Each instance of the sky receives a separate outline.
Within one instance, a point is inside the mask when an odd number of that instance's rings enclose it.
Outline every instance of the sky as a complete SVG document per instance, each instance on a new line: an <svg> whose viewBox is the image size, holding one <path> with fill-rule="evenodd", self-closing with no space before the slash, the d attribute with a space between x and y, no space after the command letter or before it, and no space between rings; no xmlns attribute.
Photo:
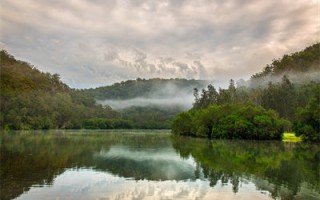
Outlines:
<svg viewBox="0 0 320 200"><path fill-rule="evenodd" d="M299 51L319 41L320 29L320 1L315 0L165 0L47 0L0 0L0 48L4 49L17 58L28 62L42 71L60 74L62 81L74 88L89 88L108 85L129 79L144 78L179 78L213 80L223 82L228 82L230 78L236 79L247 79L253 74L262 70L264 66L283 55Z"/></svg>

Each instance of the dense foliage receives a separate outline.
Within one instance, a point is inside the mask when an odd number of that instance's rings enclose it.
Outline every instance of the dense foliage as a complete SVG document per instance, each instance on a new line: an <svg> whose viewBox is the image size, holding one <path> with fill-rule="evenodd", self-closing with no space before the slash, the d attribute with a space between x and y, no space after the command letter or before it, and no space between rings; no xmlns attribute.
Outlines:
<svg viewBox="0 0 320 200"><path fill-rule="evenodd" d="M259 140L276 139L281 139L284 128L287 122L284 120L279 118L275 112L271 110L266 110L261 107L255 106L251 104L244 105L244 104L226 104L221 106L217 105L212 105L205 109L199 109L181 113L177 115L172 124L172 132L176 135L186 135L199 137L203 137L233 139L255 139Z"/></svg>
<svg viewBox="0 0 320 200"><path fill-rule="evenodd" d="M252 122L248 123L238 114L233 114L227 117L218 113L210 116L211 120L214 118L219 118L219 126L214 128L213 132L210 132L213 127L212 122L204 124L208 122L201 122L201 115L197 116L189 116L190 114L198 112L209 112L210 106L215 105L223 106L224 105L230 105L245 104L249 103L268 110L271 109L278 113L280 117L290 120L285 123L283 128L287 130L291 130L290 122L295 121L294 129L298 135L303 135L304 140L319 141L319 129L320 125L319 120L320 119L319 108L320 103L319 98L319 90L320 84L319 77L314 74L319 74L320 68L320 42L300 52L295 53L289 56L285 55L282 59L276 60L265 68L264 71L255 75L248 81L239 81L236 86L235 82L231 80L228 88L224 89L219 88L218 91L213 85L208 85L207 89L203 89L200 94L198 89L194 89L194 93L195 101L191 112L179 114L174 121L172 128L174 133L184 135L190 134L196 136L211 136L207 133L217 133L212 137L234 138L233 134L240 135L247 131L247 129L257 128L260 126ZM202 125L198 131L197 128L188 128L190 121L195 121L198 116ZM260 118L267 123L265 118ZM296 78L300 76L300 80ZM246 130L241 130L245 127Z"/></svg>
<svg viewBox="0 0 320 200"><path fill-rule="evenodd" d="M318 84L318 87L314 89L313 94L310 98L307 104L304 108L298 108L296 116L296 120L293 127L297 135L302 135L304 140L312 141L316 141L320 142L320 87Z"/></svg>
<svg viewBox="0 0 320 200"><path fill-rule="evenodd" d="M312 95L315 88L319 87L320 82L314 81L310 81L307 83L302 84L298 84L291 82L287 76L283 76L281 81L276 83L270 82L267 86L254 88L241 86L240 87L236 87L233 80L230 81L230 86L226 89L221 89L221 88L217 91L214 86L208 85L207 89L203 89L200 95L197 89L194 90L195 101L193 105L193 109L199 109L206 108L210 105L221 105L228 104L245 103L250 102L256 105L264 107L266 109L272 109L278 112L280 116L289 120L293 121L295 118L295 114L297 107L304 107L307 103Z"/></svg>
<svg viewBox="0 0 320 200"><path fill-rule="evenodd" d="M109 107L104 107L96 104L94 99L84 94L70 88L60 81L59 75L55 74L43 73L29 64L15 59L13 56L9 55L6 51L2 50L0 54L1 61L0 65L1 69L0 86L1 92L0 96L1 100L0 129L41 129L64 128L83 128L83 123L92 118L119 119L120 115Z"/></svg>

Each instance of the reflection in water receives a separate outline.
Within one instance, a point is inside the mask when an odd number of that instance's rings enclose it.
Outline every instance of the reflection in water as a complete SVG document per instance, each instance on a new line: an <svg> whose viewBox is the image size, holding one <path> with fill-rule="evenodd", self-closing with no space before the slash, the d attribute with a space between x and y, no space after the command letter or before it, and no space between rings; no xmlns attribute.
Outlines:
<svg viewBox="0 0 320 200"><path fill-rule="evenodd" d="M282 197L280 199L320 199L319 193L320 191L319 167L320 150L319 146L310 144L297 144L289 143L285 144L280 142L270 141L233 141L229 140L211 141L203 139L185 138L179 138L172 139L174 148L179 152L180 156L184 158L193 157L199 167L198 171L202 171L205 177L210 181L210 185L215 186L219 180L224 184L231 183L233 192L238 193L241 178L246 177L256 185L257 189L270 191L272 198Z"/></svg>
<svg viewBox="0 0 320 200"><path fill-rule="evenodd" d="M1 133L1 199L146 199L277 199L319 199L320 186L319 169L320 148L316 145L273 142L229 141L210 141L205 139L185 138L171 138L168 131L116 131L78 131L40 132L23 132Z"/></svg>
<svg viewBox="0 0 320 200"><path fill-rule="evenodd" d="M71 169L58 176L51 187L46 186L42 188L32 188L29 192L22 195L18 198L19 200L30 199L43 199L44 196L48 199L72 199L76 200L81 199L121 199L125 200L138 199L154 200L161 199L202 199L206 200L219 199L232 199L236 198L241 199L270 199L270 197L257 191L252 183L245 183L242 185L242 189L236 196L230 192L230 186L211 188L207 181L202 181L198 180L194 181L182 181L168 180L159 182L155 181L141 180L137 181L114 176L110 174L106 173L97 172L91 169L85 169L77 170Z"/></svg>
<svg viewBox="0 0 320 200"><path fill-rule="evenodd" d="M96 159L96 163L99 168L105 169L115 175L131 178L135 178L137 180L143 179L152 180L178 180L195 179L193 171L195 170L194 163L193 159L183 160L178 156L172 148L164 147L160 149L142 148L132 148L130 149L125 146L112 146L109 151L101 151L95 155Z"/></svg>

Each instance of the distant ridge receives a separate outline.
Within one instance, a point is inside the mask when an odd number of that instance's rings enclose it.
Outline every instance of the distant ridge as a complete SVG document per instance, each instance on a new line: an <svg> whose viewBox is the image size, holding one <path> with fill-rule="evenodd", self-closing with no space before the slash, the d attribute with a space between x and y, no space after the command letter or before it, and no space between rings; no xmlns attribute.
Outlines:
<svg viewBox="0 0 320 200"><path fill-rule="evenodd" d="M290 55L284 55L282 58L273 60L273 62L272 63L267 65L262 72L259 72L255 74L250 78L253 79L257 79L275 76L280 76L293 74L298 73L305 73L309 72L320 71L320 43L317 43L305 48L304 50L297 52L294 53Z"/></svg>
<svg viewBox="0 0 320 200"><path fill-rule="evenodd" d="M192 80L182 79L160 79L162 78L144 79L138 78L135 80L129 80L114 84L110 86L99 87L94 89L86 89L82 90L82 92L96 99L101 100L110 99L119 100L123 100L135 98L139 97L148 98L152 98L175 97L180 96L184 94L193 94L193 88L205 88L209 81L202 80L198 80L190 79Z"/></svg>

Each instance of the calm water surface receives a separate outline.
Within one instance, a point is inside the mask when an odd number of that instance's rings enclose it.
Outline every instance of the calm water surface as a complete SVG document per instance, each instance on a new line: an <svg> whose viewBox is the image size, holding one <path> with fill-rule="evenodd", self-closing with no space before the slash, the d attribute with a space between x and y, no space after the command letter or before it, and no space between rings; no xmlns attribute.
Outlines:
<svg viewBox="0 0 320 200"><path fill-rule="evenodd" d="M15 132L1 133L1 199L5 200L10 199L29 200L44 199L97 199L101 200L114 199L240 199L250 200L267 199L301 199L306 200L320 199L320 162L320 146L312 144L272 142L268 141L230 141L226 140L212 141L204 139L186 138L172 138L169 131L83 131Z"/></svg>

